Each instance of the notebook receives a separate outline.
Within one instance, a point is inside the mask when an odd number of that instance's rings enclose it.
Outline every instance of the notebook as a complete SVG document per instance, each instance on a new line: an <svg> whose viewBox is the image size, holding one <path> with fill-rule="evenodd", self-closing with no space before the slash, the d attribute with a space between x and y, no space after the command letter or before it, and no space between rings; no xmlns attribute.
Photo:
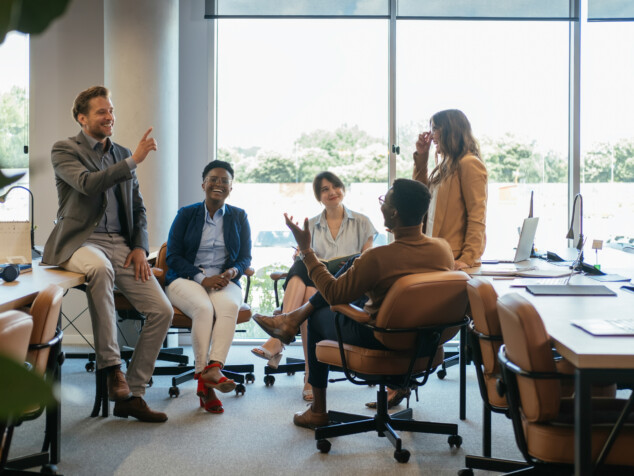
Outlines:
<svg viewBox="0 0 634 476"><path fill-rule="evenodd" d="M634 319L590 319L586 320L571 320L571 324L595 336L634 336Z"/></svg>
<svg viewBox="0 0 634 476"><path fill-rule="evenodd" d="M605 286L601 285L527 285L526 290L532 294L538 296L616 296L616 293Z"/></svg>
<svg viewBox="0 0 634 476"><path fill-rule="evenodd" d="M493 262L504 263L516 263L527 260L530 258L533 245L536 233L537 226L539 219L538 217L532 217L524 219L520 233L518 242L514 256L507 256L500 259L483 261L484 262L495 263Z"/></svg>

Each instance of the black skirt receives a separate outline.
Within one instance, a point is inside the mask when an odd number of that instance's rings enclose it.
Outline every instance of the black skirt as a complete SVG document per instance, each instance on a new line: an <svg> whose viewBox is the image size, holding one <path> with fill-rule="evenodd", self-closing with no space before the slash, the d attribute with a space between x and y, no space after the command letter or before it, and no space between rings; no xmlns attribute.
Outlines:
<svg viewBox="0 0 634 476"><path fill-rule="evenodd" d="M296 258L293 264L289 270L285 281L283 285L283 289L285 290L290 279L294 276L298 276L303 282L305 286L310 287L315 287L315 285L309 277L307 269L305 265L301 259Z"/></svg>

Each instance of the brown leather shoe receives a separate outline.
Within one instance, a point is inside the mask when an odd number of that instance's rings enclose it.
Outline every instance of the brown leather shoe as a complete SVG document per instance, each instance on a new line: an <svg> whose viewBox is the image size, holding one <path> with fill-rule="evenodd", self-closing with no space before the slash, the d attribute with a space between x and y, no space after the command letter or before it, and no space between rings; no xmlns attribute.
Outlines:
<svg viewBox="0 0 634 476"><path fill-rule="evenodd" d="M312 411L312 406L310 406L303 412L296 412L293 418L293 423L297 426L313 429L317 427L326 426L329 422L329 418L327 413L316 413Z"/></svg>
<svg viewBox="0 0 634 476"><path fill-rule="evenodd" d="M284 344L288 345L296 340L296 335L299 330L299 328L287 323L285 318L287 314L280 314L273 317L270 317L258 314L254 314L252 318L266 333L272 337L279 339Z"/></svg>
<svg viewBox="0 0 634 476"><path fill-rule="evenodd" d="M119 366L115 366L107 375L107 380L108 396L111 401L121 401L127 399L131 396L131 392L127 383L125 375Z"/></svg>
<svg viewBox="0 0 634 476"><path fill-rule="evenodd" d="M116 402L113 411L114 416L125 418L131 416L143 422L165 422L168 418L166 414L161 412L157 412L150 409L146 402L140 397L132 397L126 400Z"/></svg>

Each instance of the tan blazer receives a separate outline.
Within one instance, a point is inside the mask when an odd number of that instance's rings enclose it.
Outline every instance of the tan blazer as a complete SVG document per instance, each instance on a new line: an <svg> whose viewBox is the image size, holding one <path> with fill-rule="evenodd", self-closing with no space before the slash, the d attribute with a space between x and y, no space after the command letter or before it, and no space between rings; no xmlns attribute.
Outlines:
<svg viewBox="0 0 634 476"><path fill-rule="evenodd" d="M487 172L484 163L475 156L469 154L460 159L458 169L454 174L437 185L437 195L432 236L443 238L450 244L455 260L460 260L471 266L478 264L485 248L486 240L485 230L487 194ZM414 165L413 178L429 186L429 178L427 168L420 170Z"/></svg>

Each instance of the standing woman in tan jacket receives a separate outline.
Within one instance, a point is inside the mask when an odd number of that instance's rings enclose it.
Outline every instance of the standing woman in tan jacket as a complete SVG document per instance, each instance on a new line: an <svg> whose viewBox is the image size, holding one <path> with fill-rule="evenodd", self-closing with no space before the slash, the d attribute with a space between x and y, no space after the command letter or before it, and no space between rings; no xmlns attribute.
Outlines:
<svg viewBox="0 0 634 476"><path fill-rule="evenodd" d="M443 238L450 244L455 260L455 269L462 269L478 265L485 248L486 239L485 230L487 195L487 171L481 157L479 145L473 135L470 123L464 113L458 110L451 109L438 112L432 116L430 123L431 131L420 134L416 143L416 150L413 155L414 161L413 178L427 185L432 194L429 210L423 226L424 233L430 236ZM432 142L436 145L435 167L428 173L429 150Z"/></svg>

